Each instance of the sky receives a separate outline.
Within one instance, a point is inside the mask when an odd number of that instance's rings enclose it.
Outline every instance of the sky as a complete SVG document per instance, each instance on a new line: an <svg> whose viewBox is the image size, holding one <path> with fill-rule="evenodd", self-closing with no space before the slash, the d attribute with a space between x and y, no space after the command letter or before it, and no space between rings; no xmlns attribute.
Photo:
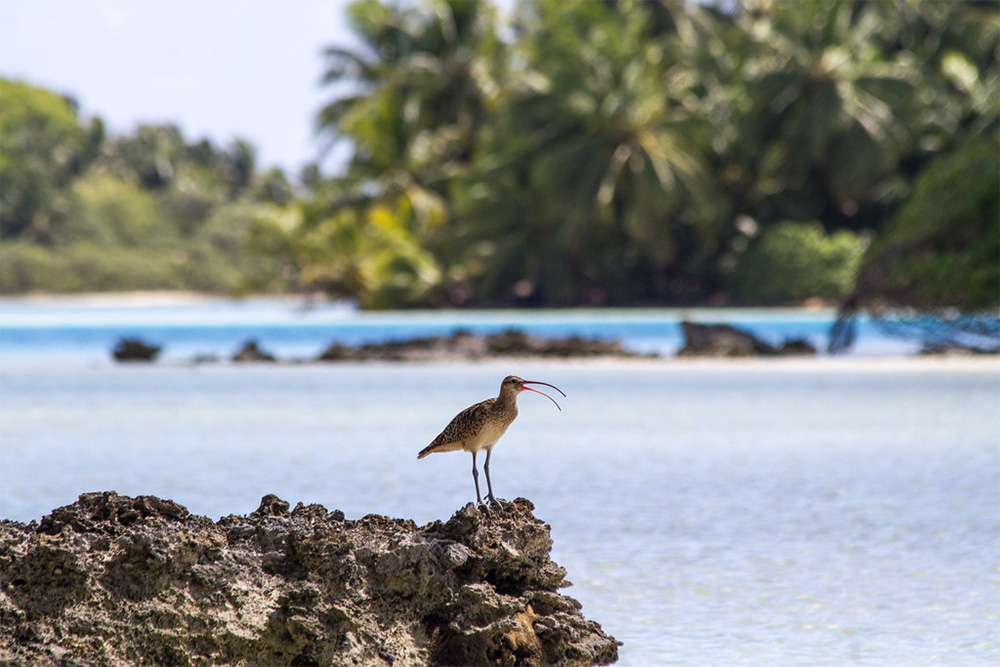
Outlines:
<svg viewBox="0 0 1000 667"><path fill-rule="evenodd" d="M323 47L335 44L349 47L353 42L345 16L348 0L0 0L0 74L72 96L79 104L82 117L101 116L111 134L131 133L139 124L176 124L190 143L205 138L222 147L241 137L256 146L258 168L282 167L290 177L296 177L304 165L319 160L322 143L315 135L315 115L331 94L320 86ZM333 153L322 164L335 170L344 157Z"/></svg>

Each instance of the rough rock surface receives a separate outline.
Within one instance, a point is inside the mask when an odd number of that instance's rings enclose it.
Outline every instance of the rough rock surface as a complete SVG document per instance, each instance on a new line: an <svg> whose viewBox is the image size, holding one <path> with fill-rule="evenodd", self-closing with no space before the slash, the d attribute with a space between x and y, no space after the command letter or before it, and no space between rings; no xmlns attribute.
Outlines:
<svg viewBox="0 0 1000 667"><path fill-rule="evenodd" d="M83 494L75 504L56 509L39 523L0 522L0 664L117 665L154 664L414 665L431 663L465 665L607 664L616 660L619 643L581 615L579 602L556 591L567 584L565 570L550 560L550 527L533 516L531 503L523 498L504 504L504 513L486 517L469 504L447 521L418 527L412 521L369 515L355 522L317 505L290 507L275 495L263 497L260 507L247 517L230 515L215 523L173 502L150 496L127 497L107 492Z"/></svg>
<svg viewBox="0 0 1000 667"><path fill-rule="evenodd" d="M678 357L695 356L725 357L776 356L805 355L816 355L816 348L804 339L785 340L780 347L772 345L741 329L726 324L700 324L684 321L681 325L686 343L677 353Z"/></svg>
<svg viewBox="0 0 1000 667"><path fill-rule="evenodd" d="M522 331L510 329L496 334L478 335L462 329L449 336L438 336L363 345L355 347L337 343L330 346L318 357L318 361L363 361L374 360L395 361L470 360L507 357L575 358L582 357L634 357L641 356L625 349L619 342L594 339L586 339L576 336L552 339L529 335Z"/></svg>

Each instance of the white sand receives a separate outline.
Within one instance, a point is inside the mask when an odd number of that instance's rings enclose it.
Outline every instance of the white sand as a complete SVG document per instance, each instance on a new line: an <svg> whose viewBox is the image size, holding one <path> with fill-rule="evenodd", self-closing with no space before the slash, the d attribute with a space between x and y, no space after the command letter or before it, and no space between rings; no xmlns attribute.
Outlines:
<svg viewBox="0 0 1000 667"><path fill-rule="evenodd" d="M4 295L0 300L8 302L74 304L104 306L137 306L182 305L190 303L203 303L207 301L232 300L231 297L191 291L129 291L127 292L96 292L64 294L60 293L34 293L14 296Z"/></svg>

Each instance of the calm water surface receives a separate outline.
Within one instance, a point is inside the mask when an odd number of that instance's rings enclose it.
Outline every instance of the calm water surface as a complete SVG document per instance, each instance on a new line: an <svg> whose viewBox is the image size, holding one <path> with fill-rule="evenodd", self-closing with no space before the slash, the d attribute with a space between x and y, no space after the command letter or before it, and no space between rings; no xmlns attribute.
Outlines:
<svg viewBox="0 0 1000 667"><path fill-rule="evenodd" d="M372 512L424 521L446 518L474 496L469 455L449 452L418 461L414 458L458 410L495 393L507 372L556 384L568 394L561 413L541 396L521 396L521 415L498 446L491 467L498 496L530 498L553 531L555 560L566 567L585 614L623 642L620 664L1000 664L1000 364L821 359L804 362L745 363L623 362L293 366L113 366L109 363L0 363L0 516L25 521L38 518L83 492L103 489L168 497L210 518L252 512L265 493L344 510L353 519Z"/></svg>

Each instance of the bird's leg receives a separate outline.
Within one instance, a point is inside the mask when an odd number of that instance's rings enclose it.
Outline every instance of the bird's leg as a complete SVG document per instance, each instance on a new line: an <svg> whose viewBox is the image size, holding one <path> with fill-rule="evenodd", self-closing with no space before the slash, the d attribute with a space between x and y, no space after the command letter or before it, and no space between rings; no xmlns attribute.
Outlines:
<svg viewBox="0 0 1000 667"><path fill-rule="evenodd" d="M486 478L488 490L487 501L487 505L491 503L496 504L503 514L502 504L496 499L492 491L492 488L489 470L489 465L492 449L490 447L487 451L486 459L484 465L484 470Z"/></svg>
<svg viewBox="0 0 1000 667"><path fill-rule="evenodd" d="M473 451L472 456L473 463L472 472L473 477L476 491L477 499L477 505L482 505L483 503L480 492L478 481L478 473L476 464L476 460L477 452Z"/></svg>

